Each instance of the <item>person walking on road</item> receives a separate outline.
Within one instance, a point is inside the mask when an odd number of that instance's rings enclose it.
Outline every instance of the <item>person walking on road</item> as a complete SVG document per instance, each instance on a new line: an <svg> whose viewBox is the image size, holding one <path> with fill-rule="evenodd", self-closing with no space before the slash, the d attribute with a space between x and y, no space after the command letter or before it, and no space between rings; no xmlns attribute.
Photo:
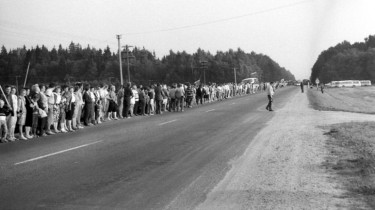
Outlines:
<svg viewBox="0 0 375 210"><path fill-rule="evenodd" d="M303 82L300 83L301 91L303 94L304 92L304 86Z"/></svg>
<svg viewBox="0 0 375 210"><path fill-rule="evenodd" d="M273 111L272 106L273 100L274 90L273 86L273 82L272 82L268 85L267 92L267 96L269 101L267 106L266 107L267 110L269 111Z"/></svg>

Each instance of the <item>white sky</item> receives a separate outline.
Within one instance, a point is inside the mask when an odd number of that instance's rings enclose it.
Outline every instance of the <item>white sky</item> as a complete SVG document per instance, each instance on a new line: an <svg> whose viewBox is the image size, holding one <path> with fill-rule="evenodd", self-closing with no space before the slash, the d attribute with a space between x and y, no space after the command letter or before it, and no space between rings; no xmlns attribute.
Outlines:
<svg viewBox="0 0 375 210"><path fill-rule="evenodd" d="M104 49L108 44L113 52L117 50L116 34L122 34L121 45L129 44L155 51L158 57L168 54L169 50L178 51L195 52L199 48L213 52L240 48L246 52L254 52L268 55L282 66L289 70L299 79L309 78L312 66L322 50L346 40L352 43L363 41L365 37L375 34L375 0L182 0L51 0L0 0L0 45L4 45L7 49L25 46L29 48L38 45L44 45L50 49L61 44L65 48L73 41L85 47L89 44L93 47ZM171 28L179 28L175 30L164 31ZM186 26L195 26L182 28Z"/></svg>

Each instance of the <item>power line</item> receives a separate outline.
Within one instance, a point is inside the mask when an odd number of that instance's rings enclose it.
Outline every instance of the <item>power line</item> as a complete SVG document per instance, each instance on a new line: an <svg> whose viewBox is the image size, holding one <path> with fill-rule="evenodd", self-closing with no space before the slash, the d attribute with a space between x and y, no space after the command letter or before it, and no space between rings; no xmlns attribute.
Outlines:
<svg viewBox="0 0 375 210"><path fill-rule="evenodd" d="M115 45L116 43L112 41L96 39L91 37L77 35L64 32L56 31L22 24L4 20L0 22L1 31L12 34L12 35L8 38L16 39L11 36L17 36L21 38L30 38L29 32L30 34L37 34L38 38L34 38L34 40L42 40L38 37L52 38L61 38L69 40L73 38L86 39L102 43L106 43L108 45ZM233 21L234 20L271 12L278 10L303 4L313 1L314 0L305 0L301 1L276 7L249 13L231 17L219 19L214 20L201 23L188 25L149 31L129 33L122 33L125 35L138 35L149 34L172 31L183 30L196 27L215 24L223 22ZM27 29L29 33L22 31L22 29Z"/></svg>
<svg viewBox="0 0 375 210"><path fill-rule="evenodd" d="M124 34L129 35L137 35L148 34L164 32L180 30L182 30L196 27L208 25L215 24L217 23L230 21L256 15L267 13L286 8L295 6L313 1L314 0L304 0L306 1L301 1L294 3L284 5L276 7L258 11L236 16L225 18L214 20L196 24L181 26L171 28L167 28L158 30L147 31L141 32L128 33L124 33Z"/></svg>
<svg viewBox="0 0 375 210"><path fill-rule="evenodd" d="M96 41L97 42L109 44L116 44L112 41L106 40L102 40L91 37L79 35L58 31L48 29L37 27L21 24L9 21L2 20L0 23L1 30L15 31L14 33L24 34L22 35L28 36L28 34L38 34L38 36L42 36L50 38L52 37L55 38L62 38L69 39L76 38L86 40Z"/></svg>

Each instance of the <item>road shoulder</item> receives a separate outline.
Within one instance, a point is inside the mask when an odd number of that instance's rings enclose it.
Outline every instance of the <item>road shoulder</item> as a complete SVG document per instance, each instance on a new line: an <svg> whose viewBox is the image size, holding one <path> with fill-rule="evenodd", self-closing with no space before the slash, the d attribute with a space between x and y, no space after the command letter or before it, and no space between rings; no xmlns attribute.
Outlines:
<svg viewBox="0 0 375 210"><path fill-rule="evenodd" d="M323 135L322 125L354 121L375 121L375 115L351 113L316 111L310 108L306 94L296 93L286 105L277 111L274 117L268 124L254 139L248 147L243 155L232 163L232 167L223 180L207 195L207 199L196 209L325 209L346 208L355 201L343 196L345 192L344 188L340 183L332 181L332 174L327 173L322 164L328 154L325 144L327 137Z"/></svg>

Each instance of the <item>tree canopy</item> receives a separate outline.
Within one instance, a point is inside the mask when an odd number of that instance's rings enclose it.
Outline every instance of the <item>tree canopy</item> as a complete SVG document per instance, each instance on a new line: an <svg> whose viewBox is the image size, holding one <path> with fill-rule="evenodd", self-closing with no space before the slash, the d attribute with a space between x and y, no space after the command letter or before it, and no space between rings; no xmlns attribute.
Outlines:
<svg viewBox="0 0 375 210"><path fill-rule="evenodd" d="M234 81L234 72L233 68L236 68L237 82L248 77L258 77L260 81L295 80L294 75L274 61L266 55L258 54L254 52L246 53L239 48L235 51L231 49L225 52L219 51L214 55L210 52L199 49L194 54L189 54L185 52L175 52L170 50L169 54L157 59L154 53L144 48L136 47L131 50L129 60L130 77L132 82L140 84L148 84L156 82L161 82L169 84L173 82L193 82L199 79L203 81L203 70L201 67L201 61L207 61L207 66L205 72L206 82L213 82L222 83ZM15 79L17 75L19 83L23 83L25 76L28 63L30 62L29 74L27 83L31 84L35 83L62 82L86 81L90 82L97 81L107 81L118 84L120 80L119 63L117 49L113 53L108 46L104 50L94 48L90 46L83 47L79 44L71 42L67 48L63 48L61 44L49 50L44 46L37 46L27 50L25 46L21 48L8 50L2 45L0 56L0 83L15 84ZM127 81L127 55L124 49L122 55L123 60L122 64L124 81Z"/></svg>
<svg viewBox="0 0 375 210"><path fill-rule="evenodd" d="M345 41L342 42L333 47L331 47L320 54L312 69L310 80L314 82L316 78L325 83L332 81L349 80L371 80L373 83L375 80L375 36L370 36L365 38L364 42L357 42L351 45L349 42Z"/></svg>

